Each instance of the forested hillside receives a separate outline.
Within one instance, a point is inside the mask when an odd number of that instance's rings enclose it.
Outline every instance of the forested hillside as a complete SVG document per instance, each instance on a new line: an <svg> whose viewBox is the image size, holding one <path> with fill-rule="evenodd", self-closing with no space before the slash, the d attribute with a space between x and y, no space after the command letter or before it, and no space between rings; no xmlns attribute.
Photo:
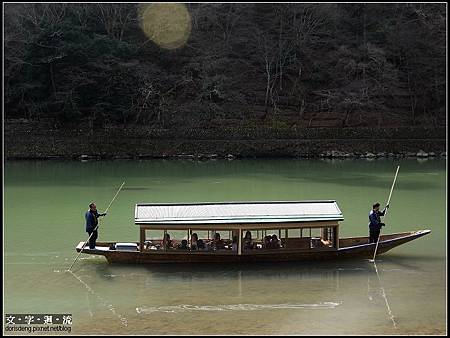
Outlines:
<svg viewBox="0 0 450 338"><path fill-rule="evenodd" d="M117 4L57 4L10 4L4 4L5 25L4 50L5 118L36 120L53 117L57 129L83 122L93 126L102 126L106 124L150 126L167 129L182 127L216 128L223 126L318 127L445 126L446 50L446 4L186 4L190 17L191 28L187 43L176 49L165 49L152 42L142 29L142 5L129 3Z"/></svg>

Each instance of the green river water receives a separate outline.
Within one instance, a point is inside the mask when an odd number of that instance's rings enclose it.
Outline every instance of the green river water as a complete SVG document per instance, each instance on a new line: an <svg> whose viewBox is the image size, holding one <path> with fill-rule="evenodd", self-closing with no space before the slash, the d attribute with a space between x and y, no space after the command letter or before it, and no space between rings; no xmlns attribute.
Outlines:
<svg viewBox="0 0 450 338"><path fill-rule="evenodd" d="M447 333L446 312L447 305L446 248L446 161L441 159L419 160L329 160L259 159L226 161L222 160L202 162L153 160L149 161L6 161L4 170L4 313L69 313L74 316L70 334L314 334L443 334ZM431 234L400 246L379 257L376 266L364 259L317 263L264 264L241 266L141 266L108 264L103 257L81 255L71 274L66 271L76 256L75 245L86 238L84 216L90 202L95 201L100 212L105 209L122 182L126 184L100 225L99 240L138 241L138 230L134 223L134 205L139 202L178 202L336 199L345 219L340 228L340 237L368 235L368 214L374 201L385 205L398 163L401 166L383 233L430 229Z"/></svg>

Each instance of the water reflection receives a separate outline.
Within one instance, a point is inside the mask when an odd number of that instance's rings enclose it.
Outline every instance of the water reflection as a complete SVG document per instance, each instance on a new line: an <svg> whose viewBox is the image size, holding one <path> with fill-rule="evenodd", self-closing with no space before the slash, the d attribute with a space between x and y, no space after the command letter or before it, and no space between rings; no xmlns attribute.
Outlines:
<svg viewBox="0 0 450 338"><path fill-rule="evenodd" d="M176 264L144 265L114 264L98 261L84 264L82 271L94 273L103 280L113 282L120 278L133 277L134 281L138 277L149 277L153 279L178 281L235 279L235 280L264 278L266 280L275 279L275 280L296 278L301 279L319 278L323 280L329 280L338 283L339 276L345 273L346 278L363 274L371 273L373 264L368 260L360 259L350 260L315 262L283 262L275 264L271 263L253 263L245 266L236 264L232 265L192 264ZM435 260L435 257L417 257L418 261L416 265L411 257L390 255L377 257L379 269L384 270L397 270L405 272L419 272L423 271L419 261Z"/></svg>
<svg viewBox="0 0 450 338"><path fill-rule="evenodd" d="M109 264L99 264L93 269L97 275L106 280L113 280L113 277L125 277L129 275L150 276L153 278L164 280L178 280L182 281L191 280L204 280L237 279L254 278L275 279L277 280L287 278L307 279L313 277L319 277L322 279L337 279L339 272L345 271L349 273L355 273L368 270L367 264L363 261L358 263L350 262L321 262L317 263L309 262L287 262L274 264L272 263L254 263L250 265L218 265L202 264L198 265L190 264L179 264L155 265L151 266L145 265Z"/></svg>
<svg viewBox="0 0 450 338"><path fill-rule="evenodd" d="M120 325L131 325L140 318L151 318L156 315L189 315L202 314L251 313L268 315L288 311L291 315L296 312L303 313L308 312L311 320L318 320L324 311L353 311L375 313L384 321L390 322L391 329L397 330L396 303L392 307L392 280L402 280L410 278L412 274L425 274L421 267L402 257L384 257L377 260L377 266L367 260L347 260L336 262L317 262L266 264L253 264L244 266L232 265L225 266L176 264L147 266L112 264L84 264L79 272L87 290L86 295L86 306L90 317L95 318L97 312L110 311Z"/></svg>
<svg viewBox="0 0 450 338"><path fill-rule="evenodd" d="M246 266L232 265L227 266L178 264L145 266L135 266L115 264L101 264L89 265L85 264L80 272L87 280L92 280L105 291L110 290L116 292L123 285L127 287L127 301L137 302L144 297L146 292L155 292L170 289L170 298L185 297L181 292L186 289L194 299L197 293L202 295L214 286L219 290L226 289L224 295L244 298L249 295L256 294L255 286L261 294L269 292L273 295L282 294L283 292L292 293L291 288L301 288L306 291L315 292L319 291L323 294L332 295L347 290L349 283L356 288L355 283L360 283L360 290L365 289L366 279L372 285L378 285L387 273L391 279L395 275L400 279L411 273L419 274L423 272L420 265L411 264L411 260L402 257L386 258L377 260L378 274L373 264L366 260L354 260L335 262L312 262L268 264L254 264Z"/></svg>

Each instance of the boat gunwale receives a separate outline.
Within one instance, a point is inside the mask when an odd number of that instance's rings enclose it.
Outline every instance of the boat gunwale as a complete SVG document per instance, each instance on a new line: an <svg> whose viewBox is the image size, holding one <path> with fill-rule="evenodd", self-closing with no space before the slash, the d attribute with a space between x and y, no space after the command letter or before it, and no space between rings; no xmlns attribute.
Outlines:
<svg viewBox="0 0 450 338"><path fill-rule="evenodd" d="M391 242L398 241L402 239L413 237L419 237L430 233L432 231L428 229L424 229L426 230L419 230L407 232L399 233L387 234L384 236L390 236L398 234L408 234L403 236L402 236L384 240L380 240L378 244L387 244ZM367 243L350 246L340 247L336 250L339 251L344 251L350 249L354 249L364 247L373 246L377 244L374 242L372 243ZM350 239L348 238L341 238L344 239Z"/></svg>

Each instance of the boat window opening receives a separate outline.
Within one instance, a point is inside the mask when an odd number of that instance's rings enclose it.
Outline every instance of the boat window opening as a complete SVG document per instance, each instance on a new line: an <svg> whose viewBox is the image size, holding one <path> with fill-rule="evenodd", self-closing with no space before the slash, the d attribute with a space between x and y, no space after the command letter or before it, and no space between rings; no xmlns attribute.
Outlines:
<svg viewBox="0 0 450 338"><path fill-rule="evenodd" d="M188 242L188 247L190 251L202 251L206 250L206 245L209 241L209 231L203 230L198 230L194 228L195 229L191 229L191 234L190 239Z"/></svg>
<svg viewBox="0 0 450 338"><path fill-rule="evenodd" d="M214 231L213 229L214 237L207 243L207 247L206 245L208 251L217 252L232 251L232 240L231 236L232 236L231 232L226 230L215 229ZM237 247L235 244L235 249L237 249Z"/></svg>
<svg viewBox="0 0 450 338"><path fill-rule="evenodd" d="M145 229L143 248L145 251L154 250L162 250L163 246L162 247L162 243L164 236L164 231L162 230L153 230Z"/></svg>
<svg viewBox="0 0 450 338"><path fill-rule="evenodd" d="M334 247L334 240L333 235L332 228L315 228L310 231L312 231L311 244L311 248L330 248Z"/></svg>
<svg viewBox="0 0 450 338"><path fill-rule="evenodd" d="M158 241L162 240L164 233L164 231L162 230L152 230L146 229L145 236L145 240L148 241Z"/></svg>
<svg viewBox="0 0 450 338"><path fill-rule="evenodd" d="M286 247L286 241L288 237L288 229L273 229L256 230L252 230L242 229L242 236L241 249L245 252L250 252L256 250L263 250L282 249Z"/></svg>
<svg viewBox="0 0 450 338"><path fill-rule="evenodd" d="M289 239L290 238L299 238L299 235L301 238L301 234L300 231L296 228L292 229L287 229Z"/></svg>
<svg viewBox="0 0 450 338"><path fill-rule="evenodd" d="M259 239L258 238L258 231L253 230L245 230L244 228L243 232L242 236L243 234L243 238L244 237L247 231L249 231L251 235L251 238L255 240Z"/></svg>
<svg viewBox="0 0 450 338"><path fill-rule="evenodd" d="M276 229L267 229L265 230L264 231L265 235L263 239L262 238L261 248L266 250L270 249L278 249L282 248L282 238L280 238L280 232L282 230Z"/></svg>
<svg viewBox="0 0 450 338"><path fill-rule="evenodd" d="M237 241L238 230L232 230L226 229L222 230L218 229L211 230L199 230L192 228L191 240L188 244L188 249L192 252L201 251L205 251L213 253L216 252L231 252L233 248L233 236L236 237L235 241ZM197 235L197 242L192 238L193 233ZM234 245L236 252L237 250L237 244ZM211 236L210 238L210 233L218 237Z"/></svg>
<svg viewBox="0 0 450 338"><path fill-rule="evenodd" d="M324 240L328 240L329 235L328 230L328 228L321 228L321 238Z"/></svg>
<svg viewBox="0 0 450 338"><path fill-rule="evenodd" d="M323 228L323 233L322 237L323 241L326 246L332 246L334 242L334 227L329 227L327 228Z"/></svg>
<svg viewBox="0 0 450 338"><path fill-rule="evenodd" d="M297 249L329 248L335 248L335 240L337 232L337 227L310 227L304 228L290 228L284 229L284 232L279 229L277 231L282 248ZM274 231L272 230L268 230L268 234L272 235ZM309 233L309 236L305 235Z"/></svg>
<svg viewBox="0 0 450 338"><path fill-rule="evenodd" d="M221 230L216 229L213 233L214 234L211 238L212 241L215 237L217 233L218 235L219 233L220 239L225 240L230 240L232 239L231 234L231 232L227 230Z"/></svg>
<svg viewBox="0 0 450 338"><path fill-rule="evenodd" d="M178 250L181 249L185 250L187 249L188 239L188 231L186 230L178 230L166 229L166 231L168 242L164 244L164 248L168 251Z"/></svg>
<svg viewBox="0 0 450 338"><path fill-rule="evenodd" d="M322 229L320 228L310 228L311 240L311 248L315 248L320 247L320 242L322 234Z"/></svg>

